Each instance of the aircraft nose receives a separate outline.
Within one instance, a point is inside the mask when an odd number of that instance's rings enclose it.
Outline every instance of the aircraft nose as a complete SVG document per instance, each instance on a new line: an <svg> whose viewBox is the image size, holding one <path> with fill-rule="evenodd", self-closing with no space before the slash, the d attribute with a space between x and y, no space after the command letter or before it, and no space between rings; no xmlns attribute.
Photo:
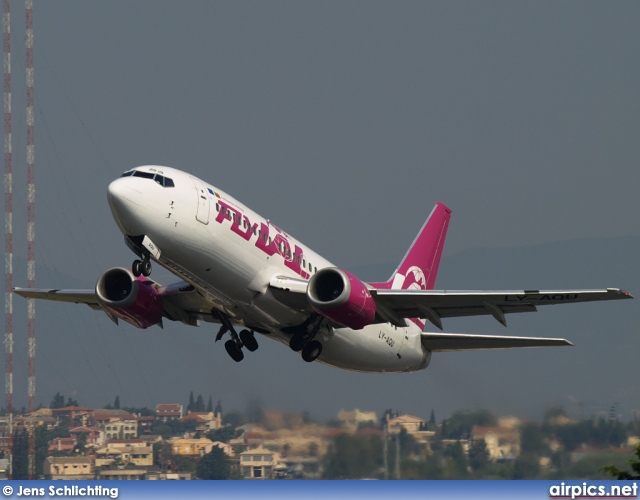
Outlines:
<svg viewBox="0 0 640 500"><path fill-rule="evenodd" d="M139 203L142 193L132 187L128 178L118 178L109 184L107 191L107 197L114 218L117 223L125 234L131 234L136 231L134 227L137 214L139 210Z"/></svg>

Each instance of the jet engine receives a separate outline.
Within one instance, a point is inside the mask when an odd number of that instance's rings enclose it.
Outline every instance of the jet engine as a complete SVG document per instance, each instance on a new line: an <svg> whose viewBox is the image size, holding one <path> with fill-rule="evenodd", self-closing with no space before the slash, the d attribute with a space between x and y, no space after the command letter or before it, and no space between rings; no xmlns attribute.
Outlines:
<svg viewBox="0 0 640 500"><path fill-rule="evenodd" d="M103 273L98 280L95 290L99 303L106 311L108 315L112 315L142 329L160 323L162 319L163 310L161 297L153 282L142 276L137 278L126 268L112 268Z"/></svg>
<svg viewBox="0 0 640 500"><path fill-rule="evenodd" d="M327 268L319 271L310 278L307 290L307 298L314 310L333 321L353 329L362 329L374 320L376 309L375 301L364 283L348 272L337 268Z"/></svg>

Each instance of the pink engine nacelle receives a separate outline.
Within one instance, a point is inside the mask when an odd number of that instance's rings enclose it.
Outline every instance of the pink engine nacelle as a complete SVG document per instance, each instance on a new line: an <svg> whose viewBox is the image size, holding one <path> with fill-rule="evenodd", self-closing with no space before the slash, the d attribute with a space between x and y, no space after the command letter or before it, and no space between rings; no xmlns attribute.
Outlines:
<svg viewBox="0 0 640 500"><path fill-rule="evenodd" d="M100 304L106 311L138 328L147 328L161 322L163 310L161 297L153 283L143 276L136 278L130 270L123 268L112 268L103 273L97 282L95 291Z"/></svg>
<svg viewBox="0 0 640 500"><path fill-rule="evenodd" d="M319 271L310 279L307 291L308 300L314 310L333 321L353 329L361 329L372 323L375 317L376 309L375 301L364 283L348 272L337 268L327 268Z"/></svg>

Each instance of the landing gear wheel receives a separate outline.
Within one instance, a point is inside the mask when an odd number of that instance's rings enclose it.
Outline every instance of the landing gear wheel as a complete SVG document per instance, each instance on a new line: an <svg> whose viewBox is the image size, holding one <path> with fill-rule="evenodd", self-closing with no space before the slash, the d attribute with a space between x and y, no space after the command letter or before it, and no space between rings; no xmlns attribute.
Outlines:
<svg viewBox="0 0 640 500"><path fill-rule="evenodd" d="M316 340L311 340L313 341L308 342L306 346L302 350L302 357L304 361L309 362L315 361L320 355L322 351L323 346L320 342Z"/></svg>
<svg viewBox="0 0 640 500"><path fill-rule="evenodd" d="M240 339L242 343L250 352L254 352L258 349L258 345L257 341L254 336L254 335L251 331L244 329L239 334Z"/></svg>
<svg viewBox="0 0 640 500"><path fill-rule="evenodd" d="M150 260L145 260L142 262L141 269L142 274L146 277L150 276L150 275L152 271L152 266Z"/></svg>
<svg viewBox="0 0 640 500"><path fill-rule="evenodd" d="M306 342L306 339L301 335L293 335L290 340L289 345L289 346L293 351L297 352L301 351L304 347Z"/></svg>
<svg viewBox="0 0 640 500"><path fill-rule="evenodd" d="M134 261L132 265L132 271L134 275L134 276L138 277L142 274L143 270L143 265L142 261L138 260L134 260Z"/></svg>
<svg viewBox="0 0 640 500"><path fill-rule="evenodd" d="M239 346L232 340L228 340L225 344L225 348L230 357L235 361L238 362L242 361L244 357L243 353Z"/></svg>

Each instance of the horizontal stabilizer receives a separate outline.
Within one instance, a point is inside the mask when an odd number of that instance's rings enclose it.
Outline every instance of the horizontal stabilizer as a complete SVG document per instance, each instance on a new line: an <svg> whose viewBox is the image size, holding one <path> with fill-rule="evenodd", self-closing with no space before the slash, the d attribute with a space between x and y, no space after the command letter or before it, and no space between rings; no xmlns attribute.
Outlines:
<svg viewBox="0 0 640 500"><path fill-rule="evenodd" d="M525 337L504 336L500 335L496 336L450 333L421 333L422 343L425 349L436 352L470 350L534 347L561 346L572 346L573 344L565 339L555 338Z"/></svg>

